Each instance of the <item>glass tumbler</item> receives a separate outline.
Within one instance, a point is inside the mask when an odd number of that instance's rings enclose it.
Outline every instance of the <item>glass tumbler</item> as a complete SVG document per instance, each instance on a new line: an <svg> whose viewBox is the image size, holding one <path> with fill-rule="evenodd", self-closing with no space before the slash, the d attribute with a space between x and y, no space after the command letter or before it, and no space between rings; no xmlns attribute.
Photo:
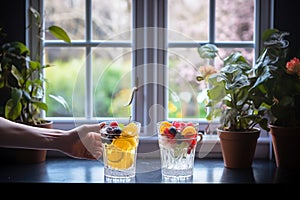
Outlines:
<svg viewBox="0 0 300 200"><path fill-rule="evenodd" d="M116 122L110 122L103 128L102 128L100 132L103 145L103 153L104 173L104 177L109 178L118 179L131 178L135 177L136 167L137 150L139 141L139 136L141 124L138 122L131 122L126 125Z"/></svg>
<svg viewBox="0 0 300 200"><path fill-rule="evenodd" d="M159 144L161 160L161 171L163 177L174 178L187 178L193 175L194 164L195 154L196 147L198 142L202 141L203 136L199 131L199 126L197 123L187 122L175 122L163 121L157 123L157 127Z"/></svg>

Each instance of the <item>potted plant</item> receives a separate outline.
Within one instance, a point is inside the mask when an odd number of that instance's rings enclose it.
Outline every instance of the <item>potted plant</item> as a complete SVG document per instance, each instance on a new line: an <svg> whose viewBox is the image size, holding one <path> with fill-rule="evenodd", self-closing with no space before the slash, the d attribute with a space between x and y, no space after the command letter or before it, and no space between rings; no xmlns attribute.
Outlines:
<svg viewBox="0 0 300 200"><path fill-rule="evenodd" d="M45 92L44 89L44 84L47 83L43 75L43 70L52 66L51 64L42 65L38 55L35 60L28 47L24 43L17 41L9 42L5 41L5 36L0 27L0 89L3 93L8 94L0 108L0 115L10 120L29 125L47 128L52 128L52 122L48 121L41 117L41 111L43 110L47 113L48 106L43 100ZM54 36L67 42L70 42L70 38L63 29L57 26L49 26L46 30L50 31ZM38 150L25 150L28 152L33 152L37 155L38 159L36 162L40 162L46 159L46 151ZM35 9L31 8L32 13L37 21L37 25L39 29L38 37L41 38L42 30L42 25L39 19L39 14ZM60 103L67 108L67 104L63 97L51 95L52 98Z"/></svg>
<svg viewBox="0 0 300 200"><path fill-rule="evenodd" d="M268 126L268 120L265 114L266 109L259 104L255 100L257 97L256 89L256 84L255 84L260 77L254 77L251 65L240 52L232 52L230 55L223 59L219 54L216 46L212 44L207 44L199 47L198 51L201 58L209 59L211 61L216 58L220 58L223 63L222 68L218 71L209 75L205 78L203 75L197 76L197 81L207 80L209 87L207 91L208 100L207 105L207 113L206 117L209 122L219 117L219 126L217 130L220 140L225 167L232 168L248 168L252 166L253 159L256 147L257 140L260 134L261 128L269 131Z"/></svg>
<svg viewBox="0 0 300 200"><path fill-rule="evenodd" d="M300 143L300 65L300 61L297 57L289 56L289 42L286 38L289 34L288 32L277 30L279 29L268 29L263 33L264 48L258 60L254 69L254 74L257 79L256 85L259 90L257 92L260 97L256 102L263 104L268 111L269 117L269 125L275 157L277 167L286 168L300 168L300 157L294 154L299 151Z"/></svg>

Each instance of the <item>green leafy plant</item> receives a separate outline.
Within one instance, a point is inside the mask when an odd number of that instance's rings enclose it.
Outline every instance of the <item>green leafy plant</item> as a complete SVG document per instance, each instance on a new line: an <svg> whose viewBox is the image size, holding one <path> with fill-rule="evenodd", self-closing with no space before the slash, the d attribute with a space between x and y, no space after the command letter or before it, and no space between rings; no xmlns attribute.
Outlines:
<svg viewBox="0 0 300 200"><path fill-rule="evenodd" d="M264 105L269 115L270 124L279 126L292 127L300 127L300 60L296 57L288 57L289 49L289 42L286 38L289 34L289 32L281 31L277 29L268 29L263 34L264 48L257 61L253 71L257 82L252 86L257 89L256 97L260 97L255 99L256 104Z"/></svg>
<svg viewBox="0 0 300 200"><path fill-rule="evenodd" d="M254 100L256 97L256 81L261 77L254 77L251 65L240 52L233 52L224 59L219 55L217 46L213 44L206 44L198 48L198 51L201 58L212 60L219 57L223 62L222 68L218 71L206 77L202 76L197 76L197 81L207 80L209 87L207 91L208 101L206 106L207 108L207 114L206 116L207 120L211 121L216 118L220 118L220 129L225 130L238 131L249 130L253 129L256 125L260 125L261 128L268 130L268 120L265 116L266 109L260 105L256 104Z"/></svg>
<svg viewBox="0 0 300 200"><path fill-rule="evenodd" d="M0 114L6 118L12 120L18 120L23 123L32 124L38 124L44 121L40 116L41 109L47 112L48 108L47 104L43 101L44 93L45 93L43 84L48 82L43 75L43 70L52 66L51 64L42 65L37 55L34 60L28 47L24 43L17 41L9 42L5 42L5 35L0 28L1 35L0 54L0 89L10 94L10 96L6 101L4 108L0 109L1 113ZM70 39L67 33L61 28L55 25L47 28L55 37L69 43ZM39 31L38 36L41 40L42 26L39 14L35 9L31 8L31 11L36 20ZM66 108L68 109L68 105L62 97L51 95L52 98L62 104Z"/></svg>

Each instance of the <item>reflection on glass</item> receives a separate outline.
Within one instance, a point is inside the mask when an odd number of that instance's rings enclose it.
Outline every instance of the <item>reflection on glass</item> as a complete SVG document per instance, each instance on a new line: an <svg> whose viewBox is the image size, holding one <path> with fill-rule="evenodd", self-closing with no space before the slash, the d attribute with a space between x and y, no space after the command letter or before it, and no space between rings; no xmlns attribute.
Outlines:
<svg viewBox="0 0 300 200"><path fill-rule="evenodd" d="M162 182L165 183L193 183L193 176L185 177L168 177L162 176Z"/></svg>
<svg viewBox="0 0 300 200"><path fill-rule="evenodd" d="M241 183L255 183L254 175L253 174L253 170L252 168L244 169L231 169L224 167L222 175L220 181L223 183L232 183L236 182ZM234 176L234 180L233 178Z"/></svg>

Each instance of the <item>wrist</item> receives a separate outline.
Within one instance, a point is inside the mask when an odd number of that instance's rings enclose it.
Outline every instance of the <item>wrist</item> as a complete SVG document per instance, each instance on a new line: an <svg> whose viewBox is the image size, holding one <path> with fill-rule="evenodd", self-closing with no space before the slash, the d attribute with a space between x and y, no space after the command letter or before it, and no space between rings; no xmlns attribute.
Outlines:
<svg viewBox="0 0 300 200"><path fill-rule="evenodd" d="M45 140L45 145L49 150L62 151L64 144L65 137L66 133L65 132L67 131L51 129L51 131L44 134Z"/></svg>

